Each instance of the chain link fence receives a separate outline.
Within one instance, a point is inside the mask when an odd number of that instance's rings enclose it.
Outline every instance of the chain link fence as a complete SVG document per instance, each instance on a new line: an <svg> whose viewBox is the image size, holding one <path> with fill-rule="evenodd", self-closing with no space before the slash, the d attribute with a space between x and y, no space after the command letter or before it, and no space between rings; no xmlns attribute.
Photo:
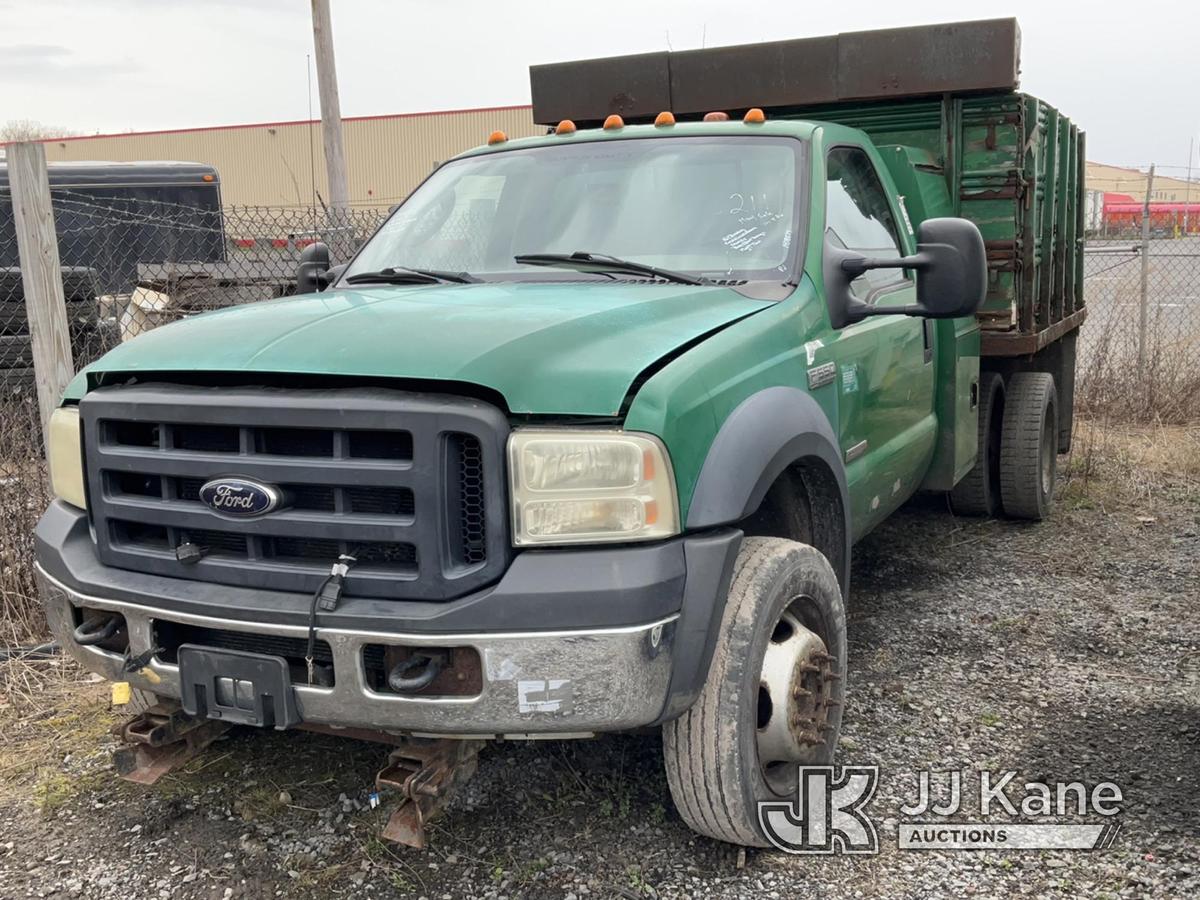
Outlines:
<svg viewBox="0 0 1200 900"><path fill-rule="evenodd" d="M219 308L283 296L294 292L296 270L303 248L320 240L348 256L372 233L388 212L376 207L336 212L299 208L236 207L211 210L130 197L100 201L90 196L55 190L53 202L73 355L77 368L85 365L116 345L172 320ZM10 221L0 224L0 390L10 397L28 391L35 382L15 236ZM0 209L9 199L0 195Z"/></svg>
<svg viewBox="0 0 1200 900"><path fill-rule="evenodd" d="M1120 420L1183 423L1200 421L1200 236L1173 237L1157 236L1146 241L1126 239L1090 240L1085 247L1084 286L1088 317L1079 337L1077 367L1077 403L1086 414Z"/></svg>
<svg viewBox="0 0 1200 900"><path fill-rule="evenodd" d="M210 210L133 197L105 200L56 188L53 202L72 354L78 369L121 343L176 319L220 308L293 294L301 252L314 241L323 241L344 257L355 250L387 216L387 208L358 208L335 214L323 209L242 207ZM0 646L44 630L31 599L36 596L32 576L33 528L49 500L31 345L10 197L0 191Z"/></svg>

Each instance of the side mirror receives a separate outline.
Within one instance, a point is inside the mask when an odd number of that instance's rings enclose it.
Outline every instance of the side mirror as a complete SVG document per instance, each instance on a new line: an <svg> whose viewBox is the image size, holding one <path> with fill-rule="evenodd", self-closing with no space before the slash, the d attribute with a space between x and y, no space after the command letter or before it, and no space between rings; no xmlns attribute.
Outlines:
<svg viewBox="0 0 1200 900"><path fill-rule="evenodd" d="M918 253L909 257L890 259L865 258L845 249L827 245L824 274L834 326L839 328L874 315L904 315L931 318L956 318L974 314L986 297L987 266L984 242L977 226L968 220L959 218L938 218L925 221L918 227ZM888 268L914 270L917 274L917 304L903 307L876 307L857 300L850 291L850 283L868 270Z"/></svg>
<svg viewBox="0 0 1200 900"><path fill-rule="evenodd" d="M330 254L328 246L321 242L316 242L305 247L301 254L297 272L296 294L302 294L322 291L332 280L328 275L330 268Z"/></svg>

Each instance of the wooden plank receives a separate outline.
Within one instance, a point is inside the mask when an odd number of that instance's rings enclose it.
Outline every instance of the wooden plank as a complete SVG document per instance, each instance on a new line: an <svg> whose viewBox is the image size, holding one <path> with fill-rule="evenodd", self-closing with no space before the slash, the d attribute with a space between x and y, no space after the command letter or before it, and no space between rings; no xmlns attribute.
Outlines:
<svg viewBox="0 0 1200 900"><path fill-rule="evenodd" d="M41 143L27 142L7 145L7 160L24 295L31 341L43 435L48 434L48 422L74 372L66 312L59 253L44 148Z"/></svg>
<svg viewBox="0 0 1200 900"><path fill-rule="evenodd" d="M1057 205L1059 161L1058 149L1059 119L1057 110L1047 107L1042 146L1044 161L1038 188L1042 193L1039 242L1038 301L1035 318L1038 330L1046 329L1051 323L1054 285L1054 265L1055 227L1058 214Z"/></svg>
<svg viewBox="0 0 1200 900"><path fill-rule="evenodd" d="M1082 326L1087 314L1086 308L1082 308L1043 330L1032 334L1025 334L1014 332L981 332L981 357L1007 357L1032 355L1072 331Z"/></svg>
<svg viewBox="0 0 1200 900"><path fill-rule="evenodd" d="M1067 124L1067 138L1069 149L1065 174L1068 180L1068 185L1066 193L1067 207L1063 245L1062 276L1060 308L1060 317L1069 315L1076 309L1075 299L1076 257L1081 251L1078 242L1078 213L1080 195L1078 155L1079 151L1078 130L1076 126Z"/></svg>
<svg viewBox="0 0 1200 900"><path fill-rule="evenodd" d="M1058 322L1067 313L1065 296L1068 262L1067 245L1074 217L1074 199L1077 192L1074 185L1075 163L1072 155L1071 126L1066 117L1060 116L1057 120L1058 161L1056 183L1056 214L1055 218L1053 283L1051 299L1051 322Z"/></svg>

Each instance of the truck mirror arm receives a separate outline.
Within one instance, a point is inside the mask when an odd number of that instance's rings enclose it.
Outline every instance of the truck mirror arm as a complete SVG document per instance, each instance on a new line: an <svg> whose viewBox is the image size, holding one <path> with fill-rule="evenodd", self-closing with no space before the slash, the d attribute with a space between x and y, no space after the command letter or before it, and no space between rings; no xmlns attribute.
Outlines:
<svg viewBox="0 0 1200 900"><path fill-rule="evenodd" d="M900 269L919 272L928 270L934 262L933 255L923 251L907 257L885 258L849 257L840 260L840 268L849 280L854 280L870 270L887 269ZM855 323L869 316L890 315L922 316L929 314L929 310L918 304L896 307L878 307L855 300L847 308L848 323Z"/></svg>
<svg viewBox="0 0 1200 900"><path fill-rule="evenodd" d="M869 270L896 268L900 269L921 271L926 269L933 263L933 258L929 253L922 251L911 256L895 258L876 258L854 257L845 258L840 261L840 266L843 272L852 280L862 275Z"/></svg>

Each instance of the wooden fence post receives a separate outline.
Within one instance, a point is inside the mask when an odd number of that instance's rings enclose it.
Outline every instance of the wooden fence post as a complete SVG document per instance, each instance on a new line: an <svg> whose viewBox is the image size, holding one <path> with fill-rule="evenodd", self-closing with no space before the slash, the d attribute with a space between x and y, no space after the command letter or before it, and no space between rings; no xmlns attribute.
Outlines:
<svg viewBox="0 0 1200 900"><path fill-rule="evenodd" d="M8 144L7 161L24 295L34 364L43 438L48 434L48 422L74 372L66 311L59 252L44 147L38 142Z"/></svg>

